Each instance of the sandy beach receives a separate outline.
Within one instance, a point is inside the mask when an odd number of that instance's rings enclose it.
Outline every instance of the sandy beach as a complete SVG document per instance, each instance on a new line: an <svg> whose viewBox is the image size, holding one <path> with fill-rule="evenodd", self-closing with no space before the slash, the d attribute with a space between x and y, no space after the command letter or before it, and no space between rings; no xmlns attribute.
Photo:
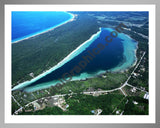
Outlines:
<svg viewBox="0 0 160 128"><path fill-rule="evenodd" d="M29 81L26 81L15 86L12 90L12 91L17 89L20 88L24 87L36 81L50 73L62 66L69 61L79 54L85 50L85 48L87 48L92 42L92 41L98 37L101 31L100 29L99 31L91 36L88 40L84 42L74 50L67 56L61 61L59 63L48 70L47 71L43 71L43 73L35 77Z"/></svg>
<svg viewBox="0 0 160 128"><path fill-rule="evenodd" d="M25 37L19 40L12 42L12 44L21 42L21 41L29 39L40 35L46 33L50 31L52 31L57 28L63 25L73 21L76 19L77 15L70 13L66 12L71 15L72 15L72 18L62 23L56 25L52 27L42 31L43 32L37 32L37 34L30 35L29 37Z"/></svg>
<svg viewBox="0 0 160 128"><path fill-rule="evenodd" d="M59 63L48 70L43 72L43 73L35 77L29 81L25 81L25 82L19 84L12 89L13 90L14 90L25 87L40 79L50 73L62 66L69 61L82 52L92 43L94 39L98 38L101 32L101 28L99 28L99 31L91 36L88 40L83 43L74 50L67 56L61 61ZM129 55L127 51L128 47L132 48L135 47L134 44L129 45L127 44L123 44L125 49L124 54L124 56L126 56L128 61L126 61L121 64L116 66L115 68L108 70L107 71L114 72L122 72L126 71L131 67L135 65L137 60L136 55L137 45L135 50L134 48L134 60L131 60ZM73 76L72 80L70 81L80 80L84 80L86 78L92 78L98 75L104 74L106 71L99 71L97 73L93 74L89 74L84 72L77 76ZM59 80L55 80L46 83L35 85L37 86L33 88L35 89L31 89L29 86L28 90L34 90L46 88L57 83L58 81ZM127 42L128 44L128 39L130 39L132 38L126 35L125 35L123 43ZM111 31L114 29L109 29L107 30Z"/></svg>

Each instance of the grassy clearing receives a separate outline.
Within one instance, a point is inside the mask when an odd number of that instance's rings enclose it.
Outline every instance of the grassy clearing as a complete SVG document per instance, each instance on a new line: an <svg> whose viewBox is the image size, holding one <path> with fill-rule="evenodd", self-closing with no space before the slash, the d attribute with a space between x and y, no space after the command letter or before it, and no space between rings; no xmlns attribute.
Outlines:
<svg viewBox="0 0 160 128"><path fill-rule="evenodd" d="M87 91L87 90L92 88L92 90L96 90L100 89L104 90L108 90L120 87L124 82L127 78L126 74L124 73L107 73L105 74L106 78L101 77L101 76L94 78L83 81L72 81L65 84L59 91L59 92L63 93L68 93L70 89L71 90L74 92L78 92Z"/></svg>

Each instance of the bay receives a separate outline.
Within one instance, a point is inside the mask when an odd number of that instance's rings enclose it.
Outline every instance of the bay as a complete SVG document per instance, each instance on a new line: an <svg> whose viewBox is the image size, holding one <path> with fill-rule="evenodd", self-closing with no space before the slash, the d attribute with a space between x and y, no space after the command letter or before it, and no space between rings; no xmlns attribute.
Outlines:
<svg viewBox="0 0 160 128"><path fill-rule="evenodd" d="M66 12L60 11L12 11L12 43L15 42L25 39L29 38L52 29L65 23L72 19L74 16L71 14Z"/></svg>
<svg viewBox="0 0 160 128"><path fill-rule="evenodd" d="M49 86L54 86L58 83L62 84L62 81L68 77L63 75L66 74L71 75L73 72L74 67L78 66L81 70L77 73L74 69L74 75L73 75L71 80L80 80L97 76L98 74L103 73L106 71L113 71L111 72L123 71L130 67L134 64L136 60L135 51L137 48L137 42L133 40L128 36L122 33L119 33L117 37L113 39L111 43L108 43L107 47L105 38L114 30L109 28L100 28L100 33L96 33L98 34L94 36L97 38L92 38L91 43L88 47L82 46L81 49L78 54L74 55L74 53L72 59L68 61L61 66L49 73L44 74L44 76L24 86L17 88L18 89L23 90L29 92L41 89L51 87ZM97 48L98 43L106 47L103 49L99 49L99 54L94 55L95 57L92 56L92 59L88 59L87 65L83 67L79 63L84 60L85 57L89 55L91 57L90 51L93 55L93 49Z"/></svg>

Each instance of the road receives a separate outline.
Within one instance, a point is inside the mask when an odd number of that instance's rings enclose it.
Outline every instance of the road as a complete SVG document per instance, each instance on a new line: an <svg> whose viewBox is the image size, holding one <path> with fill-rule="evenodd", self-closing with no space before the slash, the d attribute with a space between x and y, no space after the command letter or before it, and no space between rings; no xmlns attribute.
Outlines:
<svg viewBox="0 0 160 128"><path fill-rule="evenodd" d="M107 93L119 90L120 90L126 98L127 94L123 91L123 87L128 86L135 88L142 91L146 92L148 92L137 87L135 87L129 84L128 83L129 80L134 73L137 68L141 62L141 61L143 58L145 54L145 52L144 52L139 61L136 65L134 69L133 70L130 75L121 87L110 90L96 91L85 92L81 92L81 94L87 94L87 95L99 93ZM15 114L22 110L22 109L30 104L32 104L32 103L37 101L41 99L47 98L48 97L44 97L33 101L27 104L23 107L18 103L16 99L12 96L12 97L14 100L18 105L19 106L21 107L16 111L13 113ZM73 92L70 94L64 94L60 95L48 96L54 98L63 96L76 94L78 93L73 93Z"/></svg>

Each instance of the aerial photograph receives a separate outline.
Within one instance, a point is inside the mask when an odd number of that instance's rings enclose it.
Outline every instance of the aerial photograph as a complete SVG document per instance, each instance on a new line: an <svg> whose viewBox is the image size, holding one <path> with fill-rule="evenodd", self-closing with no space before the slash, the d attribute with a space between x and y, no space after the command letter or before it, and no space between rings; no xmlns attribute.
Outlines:
<svg viewBox="0 0 160 128"><path fill-rule="evenodd" d="M11 11L11 60L12 72L11 76L12 80L11 91L11 114L14 115L91 115L123 115L149 115L149 11Z"/></svg>

